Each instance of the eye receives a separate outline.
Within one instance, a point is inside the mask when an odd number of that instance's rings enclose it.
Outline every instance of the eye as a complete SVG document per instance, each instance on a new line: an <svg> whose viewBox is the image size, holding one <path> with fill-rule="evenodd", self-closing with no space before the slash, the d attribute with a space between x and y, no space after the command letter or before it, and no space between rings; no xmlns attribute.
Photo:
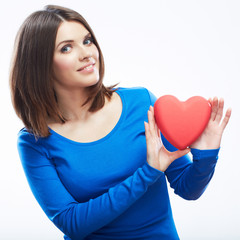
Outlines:
<svg viewBox="0 0 240 240"><path fill-rule="evenodd" d="M90 35L90 37L88 37L84 40L84 44L89 45L91 45L93 43L93 39Z"/></svg>
<svg viewBox="0 0 240 240"><path fill-rule="evenodd" d="M61 52L64 53L70 52L72 48L72 46L73 45L69 44L67 45L66 45L61 48Z"/></svg>

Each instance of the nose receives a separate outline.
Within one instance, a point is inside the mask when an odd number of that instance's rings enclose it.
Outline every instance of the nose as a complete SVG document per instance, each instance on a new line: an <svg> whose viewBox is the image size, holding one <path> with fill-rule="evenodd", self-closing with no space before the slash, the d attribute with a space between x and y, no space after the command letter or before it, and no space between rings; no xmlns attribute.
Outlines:
<svg viewBox="0 0 240 240"><path fill-rule="evenodd" d="M89 48L89 47L82 46L80 47L79 56L79 60L82 61L88 60L93 56L92 52Z"/></svg>

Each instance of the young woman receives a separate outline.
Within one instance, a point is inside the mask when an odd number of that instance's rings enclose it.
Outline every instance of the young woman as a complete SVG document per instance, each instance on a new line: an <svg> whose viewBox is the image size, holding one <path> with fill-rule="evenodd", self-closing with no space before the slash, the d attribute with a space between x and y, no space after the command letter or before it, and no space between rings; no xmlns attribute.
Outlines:
<svg viewBox="0 0 240 240"><path fill-rule="evenodd" d="M212 177L217 160L222 134L232 112L229 108L223 118L223 101L216 98L210 101L212 108L211 118L204 132L189 149L177 150L160 134L154 120L153 107L156 97L145 88L122 88L106 87L102 84L104 73L104 60L94 33L84 18L75 11L57 6L47 6L44 10L33 13L24 22L17 35L10 77L10 81L13 104L17 114L22 120L25 126L18 134L18 149L24 170L33 194L48 217L65 235L65 239L77 240L84 239L138 239L150 240L179 239L172 216L165 175L176 194L191 201L200 197ZM193 156L193 161L186 155L190 150Z"/></svg>

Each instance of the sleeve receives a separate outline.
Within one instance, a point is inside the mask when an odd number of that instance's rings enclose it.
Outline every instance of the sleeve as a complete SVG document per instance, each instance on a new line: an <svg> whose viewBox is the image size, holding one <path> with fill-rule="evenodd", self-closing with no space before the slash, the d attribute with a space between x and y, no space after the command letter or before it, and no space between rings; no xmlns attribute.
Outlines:
<svg viewBox="0 0 240 240"><path fill-rule="evenodd" d="M149 186L153 184L160 177L165 175L163 173L151 167L146 163L132 175L119 184L109 189L109 191L98 197L82 203L77 202L67 190L64 186L59 178L53 162L39 142L34 139L34 137L24 133L18 135L18 150L24 171L31 189L36 199L50 220L66 235L73 240L83 239L88 235L106 225L112 221L122 213L146 192Z"/></svg>
<svg viewBox="0 0 240 240"><path fill-rule="evenodd" d="M219 149L205 150L191 149L191 153L193 157L193 160L190 159L188 155L186 155L180 158L175 160L168 168L165 173L170 184L176 194L187 200L196 200L202 195L210 181L214 173L216 164L217 162ZM164 145L169 151L173 151L178 150L168 142L162 134L162 140Z"/></svg>
<svg viewBox="0 0 240 240"><path fill-rule="evenodd" d="M193 157L193 160L190 159L189 155L186 155L180 158L175 160L168 168L165 172L166 175L171 187L174 189L174 192L183 198L189 200L196 200L202 195L210 181L214 173L215 168L218 158L219 149L205 150L191 149L191 153ZM177 150L172 144L171 145L161 133L161 137L164 145L169 151L175 151ZM154 104L157 99L149 90L150 105L154 105Z"/></svg>

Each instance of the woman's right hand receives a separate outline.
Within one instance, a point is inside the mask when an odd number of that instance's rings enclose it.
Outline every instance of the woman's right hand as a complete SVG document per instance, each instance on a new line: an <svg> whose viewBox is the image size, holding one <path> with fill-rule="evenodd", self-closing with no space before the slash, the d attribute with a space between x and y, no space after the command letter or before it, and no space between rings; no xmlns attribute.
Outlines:
<svg viewBox="0 0 240 240"><path fill-rule="evenodd" d="M178 150L173 152L169 152L164 146L161 139L160 134L160 132L155 121L154 114L154 110L152 106L150 106L150 108L148 112L148 123L144 122L145 126L145 130L147 149L147 161L150 166L160 171L164 172L173 161L189 153L190 149L189 148L182 150Z"/></svg>

